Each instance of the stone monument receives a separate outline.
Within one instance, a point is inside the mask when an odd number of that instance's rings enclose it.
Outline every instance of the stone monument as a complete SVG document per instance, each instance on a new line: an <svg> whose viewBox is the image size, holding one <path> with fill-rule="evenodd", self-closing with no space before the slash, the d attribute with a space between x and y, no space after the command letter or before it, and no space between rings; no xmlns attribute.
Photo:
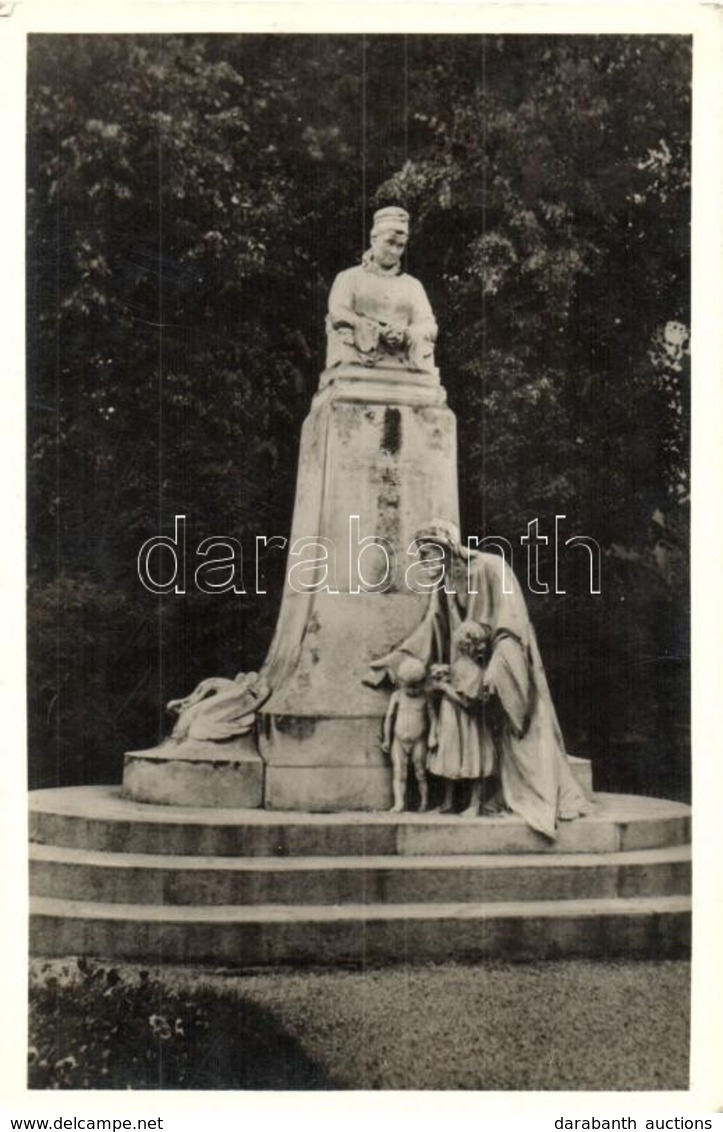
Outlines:
<svg viewBox="0 0 723 1132"><path fill-rule="evenodd" d="M172 737L155 749L125 755L124 793L137 801L224 804L313 811L388 809L392 802L392 770L380 742L390 692L361 683L370 661L409 633L424 614L425 598L406 583L414 534L432 513L458 523L456 424L434 363L435 320L422 284L399 269L409 232L409 215L400 208L384 208L375 213L370 246L360 265L340 273L330 289L327 364L302 431L289 564L276 632L258 680L204 681L189 698L169 705L180 714ZM305 547L295 558L294 547Z"/></svg>
<svg viewBox="0 0 723 1132"><path fill-rule="evenodd" d="M360 266L340 273L330 293L327 364L302 431L297 489L285 586L275 635L261 672L205 679L190 694L167 705L175 718L171 736L154 749L126 753L122 786L85 786L36 791L31 795L31 950L41 955L92 955L147 962L205 962L245 967L269 964L553 958L562 956L686 954L690 929L690 811L676 802L598 794L590 803L590 763L567 757L520 587L503 586L501 558L468 550L459 536L455 424L434 364L435 321L421 284L399 270L410 218L396 207L376 212L370 248ZM415 811L427 808L427 772L445 787L436 812L409 812L408 780ZM444 586L431 589L423 580L442 566ZM497 797L481 789L484 780L500 784Z"/></svg>
<svg viewBox="0 0 723 1132"><path fill-rule="evenodd" d="M389 693L361 683L370 661L407 634L424 614L424 597L405 584L414 534L431 512L457 520L456 425L434 364L435 320L422 285L399 269L408 234L408 216L402 209L383 209L375 214L370 247L361 265L342 272L333 283L329 299L327 367L302 432L297 493L291 542L315 534L335 551L335 575L326 591L298 594L287 581L276 634L263 671L273 691L259 715L259 748L266 765L266 805L272 808L341 810L389 808L392 800L390 762L381 749L381 730Z"/></svg>
<svg viewBox="0 0 723 1132"><path fill-rule="evenodd" d="M390 809L393 799L392 760L383 727L393 686L399 683L398 666L377 660L420 632L433 606L427 577L412 571L420 530L458 531L456 427L433 357L437 325L423 285L400 269L409 234L409 215L403 208L387 207L375 212L370 245L360 265L340 272L331 288L327 321L327 364L302 430L296 496L284 592L274 638L261 673L204 680L191 695L168 705L178 717L171 737L154 750L126 754L123 793L136 801L324 812ZM531 631L522 598L510 619L510 602L498 612L486 608L478 620L500 619L494 632L525 641ZM501 769L464 749L459 772L473 782L469 814L480 813L482 775ZM450 582L457 595L447 603L442 636L451 636L457 608L470 604L466 587ZM415 653L425 667L454 659L447 646L426 644ZM552 723L545 733L551 766L564 757L558 730L552 740ZM459 722L484 746L484 728L459 707ZM401 810L401 764L397 750L395 808ZM541 827L555 836L555 802ZM555 796L557 770L543 786ZM539 793L541 777L525 772ZM492 559L485 576L493 577L498 559ZM450 787L447 781L444 807L450 809ZM441 764L451 765L442 749Z"/></svg>

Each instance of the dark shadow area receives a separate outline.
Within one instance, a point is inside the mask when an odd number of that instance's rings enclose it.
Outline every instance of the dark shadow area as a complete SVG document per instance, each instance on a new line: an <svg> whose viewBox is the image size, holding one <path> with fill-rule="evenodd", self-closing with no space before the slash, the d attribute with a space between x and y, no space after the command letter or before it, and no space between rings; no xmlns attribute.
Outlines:
<svg viewBox="0 0 723 1132"><path fill-rule="evenodd" d="M117 970L78 960L77 978L63 986L55 975L30 988L30 1056L28 1074L28 1089L253 1090L314 1090L334 1087L321 1067L310 1058L299 1043L269 1011L236 995L227 997L209 989L173 994L143 971L136 983L123 980Z"/></svg>

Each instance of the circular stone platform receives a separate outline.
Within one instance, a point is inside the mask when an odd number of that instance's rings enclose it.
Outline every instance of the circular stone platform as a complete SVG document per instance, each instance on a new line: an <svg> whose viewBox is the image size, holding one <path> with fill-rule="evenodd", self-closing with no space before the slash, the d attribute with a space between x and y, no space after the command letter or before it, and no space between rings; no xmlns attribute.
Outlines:
<svg viewBox="0 0 723 1132"><path fill-rule="evenodd" d="M551 843L512 814L470 818L454 815L351 812L334 814L186 807L141 804L121 797L121 787L89 786L34 791L30 793L30 840L60 846L126 852L224 856L367 855L558 853L608 853L686 844L690 841L690 808L682 803L640 796L595 793L591 814L559 825L557 842Z"/></svg>
<svg viewBox="0 0 723 1132"><path fill-rule="evenodd" d="M688 953L690 937L690 811L686 805L643 797L596 794L592 814L560 826L557 842L551 843L513 816L477 817L356 812L334 814L146 805L123 798L119 787L80 787L32 792L30 799L30 948L38 955L82 955L149 962L198 962L247 967L280 963L349 964L611 955L668 957Z"/></svg>

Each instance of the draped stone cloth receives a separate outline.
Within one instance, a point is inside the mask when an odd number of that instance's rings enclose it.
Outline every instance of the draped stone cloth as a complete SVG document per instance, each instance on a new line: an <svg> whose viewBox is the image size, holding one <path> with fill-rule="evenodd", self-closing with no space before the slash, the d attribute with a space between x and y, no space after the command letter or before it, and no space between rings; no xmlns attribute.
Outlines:
<svg viewBox="0 0 723 1132"><path fill-rule="evenodd" d="M427 665L451 662L452 635L463 619L471 619L492 627L492 653L483 679L489 694L496 696L504 715L504 724L496 736L498 771L503 805L524 819L531 828L555 840L557 821L572 819L589 811L592 805L581 789L570 768L534 632L518 582L500 556L466 550L467 584L453 593L442 587L432 592L426 614L417 628L390 654L373 663L370 682L379 683L386 675L395 680L397 667L406 654L417 657ZM512 593L504 593L503 570Z"/></svg>
<svg viewBox="0 0 723 1132"><path fill-rule="evenodd" d="M213 677L202 680L188 697L171 701L166 707L179 716L170 737L178 743L187 740L222 741L250 733L254 728L257 710L272 693L264 678L255 672L238 674L233 680L222 677Z"/></svg>

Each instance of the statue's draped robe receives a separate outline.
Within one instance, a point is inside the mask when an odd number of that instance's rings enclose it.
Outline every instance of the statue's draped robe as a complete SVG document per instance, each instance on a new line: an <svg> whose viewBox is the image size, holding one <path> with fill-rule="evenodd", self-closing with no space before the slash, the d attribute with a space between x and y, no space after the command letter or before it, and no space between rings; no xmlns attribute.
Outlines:
<svg viewBox="0 0 723 1132"><path fill-rule="evenodd" d="M382 364L423 371L434 370L433 349L438 328L422 283L406 273L382 272L371 263L344 270L336 277L329 296L327 368L342 364ZM380 339L380 328L389 325L405 328L407 343L402 351L387 351Z"/></svg>
<svg viewBox="0 0 723 1132"><path fill-rule="evenodd" d="M467 655L456 655L455 639L451 643L450 660L451 664L450 685L463 702L459 703L442 694L438 702L436 731L437 747L430 755L427 766L430 772L440 777L452 779L479 779L493 775L497 767L497 753L488 710L483 698L485 669Z"/></svg>
<svg viewBox="0 0 723 1132"><path fill-rule="evenodd" d="M557 821L572 819L589 811L591 805L571 771L534 633L518 583L500 556L472 552L468 561L467 589L459 595L441 588L433 592L424 619L405 641L384 661L392 677L405 655L415 656L427 665L450 662L452 634L464 618L490 625L493 633L493 648L485 676L487 687L498 699L506 720L497 738L500 785L505 806L524 819L531 828L554 840ZM503 592L503 569L512 594Z"/></svg>

